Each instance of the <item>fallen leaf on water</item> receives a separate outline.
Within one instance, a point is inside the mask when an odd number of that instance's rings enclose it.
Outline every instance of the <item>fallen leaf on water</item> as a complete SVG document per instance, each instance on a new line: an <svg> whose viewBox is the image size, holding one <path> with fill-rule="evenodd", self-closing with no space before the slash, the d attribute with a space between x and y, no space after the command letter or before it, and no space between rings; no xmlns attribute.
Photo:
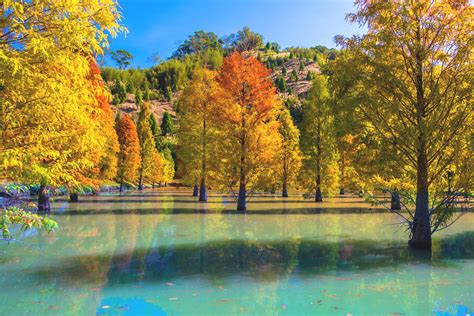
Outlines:
<svg viewBox="0 0 474 316"><path fill-rule="evenodd" d="M56 310L60 309L60 306L52 305L48 306L48 309L51 310Z"/></svg>
<svg viewBox="0 0 474 316"><path fill-rule="evenodd" d="M167 282L166 285L169 286L173 286L174 284L170 282Z"/></svg>
<svg viewBox="0 0 474 316"><path fill-rule="evenodd" d="M224 290L225 289L224 286L218 286L219 289Z"/></svg>
<svg viewBox="0 0 474 316"><path fill-rule="evenodd" d="M178 297L172 297L168 299L171 301L178 300Z"/></svg>
<svg viewBox="0 0 474 316"><path fill-rule="evenodd" d="M199 294L197 293L193 293L192 296L197 296Z"/></svg>
<svg viewBox="0 0 474 316"><path fill-rule="evenodd" d="M239 309L241 313L242 312L243 313L248 311L249 310L243 307L239 307L241 308Z"/></svg>
<svg viewBox="0 0 474 316"><path fill-rule="evenodd" d="M145 302L152 303L160 302L158 300L152 299L148 299L150 300L145 300Z"/></svg>
<svg viewBox="0 0 474 316"><path fill-rule="evenodd" d="M282 304L282 309L286 310L286 304Z"/></svg>
<svg viewBox="0 0 474 316"><path fill-rule="evenodd" d="M100 308L107 309L111 307L112 306L105 305Z"/></svg>
<svg viewBox="0 0 474 316"><path fill-rule="evenodd" d="M350 294L355 297L361 297L365 295L361 293L353 293L355 294Z"/></svg>

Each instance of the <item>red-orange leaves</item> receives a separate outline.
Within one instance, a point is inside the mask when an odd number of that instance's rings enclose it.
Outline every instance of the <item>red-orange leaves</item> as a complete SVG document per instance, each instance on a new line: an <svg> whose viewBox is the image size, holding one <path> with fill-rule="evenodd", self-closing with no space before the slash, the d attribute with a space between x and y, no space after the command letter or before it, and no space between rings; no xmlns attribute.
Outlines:
<svg viewBox="0 0 474 316"><path fill-rule="evenodd" d="M226 108L222 113L226 119L239 123L242 119L242 115L249 115L248 119L250 124L253 122L268 118L271 112L278 104L276 91L270 76L270 72L263 64L253 57L244 57L241 53L235 52L225 59L218 79L221 85L235 105Z"/></svg>
<svg viewBox="0 0 474 316"><path fill-rule="evenodd" d="M278 130L279 123L276 119L278 110L280 105L277 98L277 94L270 76L269 70L260 62L252 57L246 57L239 53L234 53L225 59L217 80L222 87L223 99L218 106L218 122L221 126L222 152L223 156L221 160L222 165L219 169L222 173L222 182L227 182L227 186L240 182L241 191L247 187L252 191L265 188L271 186L275 179L274 165L281 147L281 137Z"/></svg>
<svg viewBox="0 0 474 316"><path fill-rule="evenodd" d="M120 184L127 182L129 183L134 182L137 178L137 171L140 164L140 149L138 135L136 126L132 119L127 114L123 114L117 121L116 127L120 148L118 165L117 180Z"/></svg>

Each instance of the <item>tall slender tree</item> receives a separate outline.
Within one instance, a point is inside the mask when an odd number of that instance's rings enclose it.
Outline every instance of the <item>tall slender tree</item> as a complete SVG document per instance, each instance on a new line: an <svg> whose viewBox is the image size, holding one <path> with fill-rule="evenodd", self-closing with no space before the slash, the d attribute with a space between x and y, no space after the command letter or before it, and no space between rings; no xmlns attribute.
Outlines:
<svg viewBox="0 0 474 316"><path fill-rule="evenodd" d="M323 196L322 194L323 188L328 191L333 187L335 179L337 176L337 169L336 165L337 153L334 130L334 120L330 105L330 97L327 85L327 79L322 75L313 78L313 84L308 97L304 105L303 114L301 144L304 160L303 177L310 188L315 189L315 202L323 202Z"/></svg>
<svg viewBox="0 0 474 316"><path fill-rule="evenodd" d="M137 177L137 172L140 165L140 144L136 126L132 119L126 114L117 114L116 127L120 148L118 156L118 162L117 181L120 185L120 191L123 191L125 183L136 183Z"/></svg>
<svg viewBox="0 0 474 316"><path fill-rule="evenodd" d="M150 123L150 117L151 113L149 103L145 102L142 102L138 105L140 106L140 110L138 118L137 127L138 137L140 145L140 165L138 171L138 189L142 191L143 187L144 181L149 181L156 170L153 170L155 166L153 162L155 156L156 146L154 140Z"/></svg>
<svg viewBox="0 0 474 316"><path fill-rule="evenodd" d="M282 197L288 197L288 186L294 183L300 170L302 162L302 154L300 150L300 133L298 129L295 125L288 109L283 107L278 116L278 120L280 123L279 131L282 139L282 143L280 155L282 189Z"/></svg>
<svg viewBox="0 0 474 316"><path fill-rule="evenodd" d="M449 217L443 210L444 199L435 208L430 208L430 198L437 195L435 186L449 165L454 162L455 152L451 149L464 139L462 135L473 127L468 125L472 120L472 78L474 77L472 63L473 39L473 8L469 0L457 0L439 1L427 0L411 1L359 0L355 2L359 11L348 16L351 21L364 25L369 29L366 35L338 40L352 56L351 69L357 69L364 101L360 107L369 123L387 143L393 144L400 153L396 159L405 170L416 185L415 208L413 216L409 221L411 235L409 244L414 247L431 247L431 236L436 230L445 226Z"/></svg>
<svg viewBox="0 0 474 316"><path fill-rule="evenodd" d="M181 95L179 100L178 121L178 129L177 133L178 141L177 155L184 164L186 175L185 179L192 185L196 185L199 181L199 201L207 201L207 190L206 185L208 181L208 173L209 169L212 165L212 159L217 156L215 152L218 146L216 137L218 133L215 120L216 114L216 107L222 95L220 88L216 80L216 73L212 71L204 69L200 69L195 71L192 79Z"/></svg>
<svg viewBox="0 0 474 316"><path fill-rule="evenodd" d="M276 118L279 106L276 91L270 76L269 70L260 62L253 57L247 57L243 54L235 52L225 59L218 78L219 83L225 92L227 101L220 108L218 112L223 134L222 149L225 154L224 165L221 169L225 174L224 179L229 182L229 188L237 181L239 185L237 211L246 212L247 192L248 187L253 191L264 186L271 180L267 178L272 173L272 167L281 146L281 137L278 132L279 124Z"/></svg>

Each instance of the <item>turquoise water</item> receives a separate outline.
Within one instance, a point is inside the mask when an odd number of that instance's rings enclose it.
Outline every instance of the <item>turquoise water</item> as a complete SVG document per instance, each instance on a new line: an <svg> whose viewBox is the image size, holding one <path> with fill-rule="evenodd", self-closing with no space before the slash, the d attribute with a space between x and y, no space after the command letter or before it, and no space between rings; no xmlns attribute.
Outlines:
<svg viewBox="0 0 474 316"><path fill-rule="evenodd" d="M474 214L468 214L450 228L438 234L431 253L410 251L406 246L407 234L395 215L375 212L357 198L334 198L315 208L315 203L293 196L286 203L275 197L256 198L249 208L258 215L238 215L225 213L233 207L229 199L214 196L206 207L210 214L200 214L203 207L187 196L190 192L180 191L174 192L148 191L140 194L113 195L81 198L80 203L72 205L61 199L53 202L60 228L53 236L29 232L20 237L23 242L0 246L0 315L304 315L440 315L442 310L454 315L456 310L474 310Z"/></svg>

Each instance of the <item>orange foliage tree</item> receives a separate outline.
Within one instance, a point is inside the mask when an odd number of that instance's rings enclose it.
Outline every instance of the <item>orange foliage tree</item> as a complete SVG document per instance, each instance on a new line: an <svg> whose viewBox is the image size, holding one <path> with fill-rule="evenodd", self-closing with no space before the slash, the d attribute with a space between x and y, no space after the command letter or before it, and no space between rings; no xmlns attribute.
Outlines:
<svg viewBox="0 0 474 316"><path fill-rule="evenodd" d="M264 188L272 183L276 174L273 170L274 162L281 147L281 137L279 133L279 124L277 120L277 114L279 107L276 90L270 77L270 72L263 64L253 57L248 57L241 53L235 52L225 59L219 75L218 80L225 93L228 100L219 112L219 121L222 125L222 139L224 157L221 169L225 173L224 178L228 183L231 189L235 182L239 184L237 211L246 212L247 188L251 192Z"/></svg>
<svg viewBox="0 0 474 316"><path fill-rule="evenodd" d="M128 114L119 115L117 117L116 126L117 134L120 147L118 158L117 181L120 185L120 191L123 191L125 183L131 184L137 180L138 172L137 172L140 165L140 148L137 129L135 124Z"/></svg>
<svg viewBox="0 0 474 316"><path fill-rule="evenodd" d="M105 88L101 75L100 70L95 60L91 58L89 65L90 67L89 78L91 85L90 89L95 97L96 102L93 108L94 110L91 114L91 122L95 122L101 146L96 149L95 161L94 166L89 174L82 175L81 183L96 186L102 181L107 180L112 180L115 176L117 172L117 162L118 164L117 154L119 150L119 144L117 135L114 124L114 115L109 103L110 99L110 95Z"/></svg>

